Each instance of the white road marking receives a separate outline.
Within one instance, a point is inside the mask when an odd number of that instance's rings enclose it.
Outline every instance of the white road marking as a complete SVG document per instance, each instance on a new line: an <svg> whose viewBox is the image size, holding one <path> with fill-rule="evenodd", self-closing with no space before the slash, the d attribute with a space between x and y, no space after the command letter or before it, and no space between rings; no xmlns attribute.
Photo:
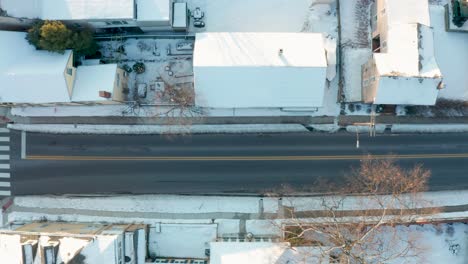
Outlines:
<svg viewBox="0 0 468 264"><path fill-rule="evenodd" d="M10 140L10 138L8 137L0 137L0 142L9 142Z"/></svg>
<svg viewBox="0 0 468 264"><path fill-rule="evenodd" d="M25 159L26 157L26 132L24 131L22 131L21 136L21 159Z"/></svg>
<svg viewBox="0 0 468 264"><path fill-rule="evenodd" d="M0 155L0 160L9 160L10 158L10 156L8 155Z"/></svg>
<svg viewBox="0 0 468 264"><path fill-rule="evenodd" d="M11 187L10 182L0 182L0 187Z"/></svg>
<svg viewBox="0 0 468 264"><path fill-rule="evenodd" d="M0 128L0 133L9 133L9 129L5 128Z"/></svg>
<svg viewBox="0 0 468 264"><path fill-rule="evenodd" d="M0 191L0 196L11 196L11 192L9 191Z"/></svg>
<svg viewBox="0 0 468 264"><path fill-rule="evenodd" d="M0 164L0 169L10 169L10 165L8 164Z"/></svg>
<svg viewBox="0 0 468 264"><path fill-rule="evenodd" d="M10 149L10 147L8 146L0 146L0 151L9 151Z"/></svg>
<svg viewBox="0 0 468 264"><path fill-rule="evenodd" d="M3 173L0 173L0 178L10 178L10 173L5 172L1 172Z"/></svg>

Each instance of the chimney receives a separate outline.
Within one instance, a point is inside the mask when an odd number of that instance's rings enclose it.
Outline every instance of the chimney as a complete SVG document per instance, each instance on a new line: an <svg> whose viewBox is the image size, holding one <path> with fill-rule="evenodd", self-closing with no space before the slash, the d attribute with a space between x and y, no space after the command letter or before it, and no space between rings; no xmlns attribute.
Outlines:
<svg viewBox="0 0 468 264"><path fill-rule="evenodd" d="M110 93L106 91L99 91L99 96L105 98L111 98L111 93Z"/></svg>
<svg viewBox="0 0 468 264"><path fill-rule="evenodd" d="M278 54L280 56L284 55L283 54L283 50L284 49L280 48Z"/></svg>

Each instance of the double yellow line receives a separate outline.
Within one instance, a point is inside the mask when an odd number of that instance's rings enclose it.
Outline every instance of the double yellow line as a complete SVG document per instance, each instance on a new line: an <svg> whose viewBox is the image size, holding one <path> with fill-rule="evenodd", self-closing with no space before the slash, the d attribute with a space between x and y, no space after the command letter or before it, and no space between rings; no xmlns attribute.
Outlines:
<svg viewBox="0 0 468 264"><path fill-rule="evenodd" d="M468 153L460 153L458 154L400 154L393 155L391 154L366 156L368 155L333 155L325 156L321 155L313 156L198 156L134 156L59 156L37 155L27 155L24 159L31 160L45 160L68 161L312 161L335 160L359 160L366 159L370 157L374 159L437 159L460 158L468 158Z"/></svg>

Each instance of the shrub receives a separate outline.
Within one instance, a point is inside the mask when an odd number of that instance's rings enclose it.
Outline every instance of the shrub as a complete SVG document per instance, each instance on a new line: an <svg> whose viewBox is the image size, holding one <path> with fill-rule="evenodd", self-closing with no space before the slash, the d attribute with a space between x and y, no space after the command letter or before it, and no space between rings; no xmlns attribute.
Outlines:
<svg viewBox="0 0 468 264"><path fill-rule="evenodd" d="M142 62L138 62L133 65L133 70L138 74L144 73L145 71L145 66Z"/></svg>
<svg viewBox="0 0 468 264"><path fill-rule="evenodd" d="M93 37L93 33L87 30L81 31L73 31L68 29L66 25L59 21L41 21L34 24L28 31L26 38L29 43L39 49L47 50L53 52L61 53L63 54L66 49L73 49L79 55L94 55L98 49L98 46Z"/></svg>

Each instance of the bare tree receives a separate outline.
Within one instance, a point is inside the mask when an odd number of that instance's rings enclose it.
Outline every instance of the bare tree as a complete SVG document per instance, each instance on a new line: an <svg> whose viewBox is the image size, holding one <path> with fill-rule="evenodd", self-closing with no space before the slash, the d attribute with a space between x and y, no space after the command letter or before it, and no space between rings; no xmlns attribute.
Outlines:
<svg viewBox="0 0 468 264"><path fill-rule="evenodd" d="M164 124L169 126L167 127L177 127L178 134L190 133L190 127L195 119L203 117L203 110L195 105L195 94L192 83L181 83L183 84L170 85L166 85L163 93L158 95L171 103L169 106L165 106L158 111L157 116L164 118L165 120ZM171 133L170 129L167 133Z"/></svg>
<svg viewBox="0 0 468 264"><path fill-rule="evenodd" d="M416 232L402 232L400 228L415 222L422 216L427 216L436 213L435 209L428 207L428 203L422 199L421 192L426 190L430 172L418 165L411 169L405 169L397 165L393 159L374 159L370 156L361 161L360 167L354 170L346 179L342 187L336 187L334 195L320 198L320 209L315 211L301 212L295 212L293 203L291 207L285 207L284 220L276 223L284 235L284 240L295 246L312 246L319 251L322 258L328 260L332 259L335 263L385 263L391 260L415 258L421 260L425 249L417 243L418 239Z"/></svg>

